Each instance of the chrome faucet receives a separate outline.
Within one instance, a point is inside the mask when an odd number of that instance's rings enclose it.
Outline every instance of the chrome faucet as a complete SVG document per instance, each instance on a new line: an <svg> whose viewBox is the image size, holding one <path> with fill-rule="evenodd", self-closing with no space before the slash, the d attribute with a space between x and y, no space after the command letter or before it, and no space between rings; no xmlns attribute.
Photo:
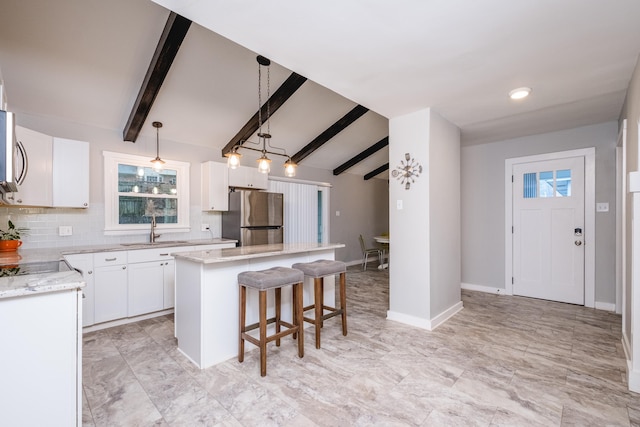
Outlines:
<svg viewBox="0 0 640 427"><path fill-rule="evenodd" d="M160 234L156 234L155 232L156 224L156 219L154 214L152 217L151 224L150 239L150 243L155 243L156 239L156 238L160 237Z"/></svg>

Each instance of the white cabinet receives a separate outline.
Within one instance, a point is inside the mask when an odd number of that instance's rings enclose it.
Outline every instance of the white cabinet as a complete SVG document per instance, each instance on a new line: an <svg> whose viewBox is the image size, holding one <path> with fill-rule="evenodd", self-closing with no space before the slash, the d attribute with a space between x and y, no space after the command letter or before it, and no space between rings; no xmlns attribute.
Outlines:
<svg viewBox="0 0 640 427"><path fill-rule="evenodd" d="M248 188L262 190L268 189L268 174L260 173L257 168L255 168L244 166L240 166L235 169L228 169L228 187Z"/></svg>
<svg viewBox="0 0 640 427"><path fill-rule="evenodd" d="M51 136L18 126L16 126L16 136L18 147L16 158L16 179L18 186L18 192L7 194L7 200L12 204L26 206L52 206L53 201L51 181L53 164L52 157L53 138Z"/></svg>
<svg viewBox="0 0 640 427"><path fill-rule="evenodd" d="M128 297L127 254L126 250L113 252L94 253L94 287L95 291L94 296L95 300L94 304L95 310L94 315L95 323L99 323L111 320L128 317Z"/></svg>
<svg viewBox="0 0 640 427"><path fill-rule="evenodd" d="M228 169L227 164L210 161L201 163L201 187L202 191L201 198L202 211L228 211L228 189L229 185L228 178Z"/></svg>
<svg viewBox="0 0 640 427"><path fill-rule="evenodd" d="M95 297L94 286L93 261L94 255L91 253L86 253L82 254L77 254L65 255L66 261L74 268L80 271L86 284L84 288L82 288L83 300L83 318L82 326L89 326L95 324L94 305Z"/></svg>
<svg viewBox="0 0 640 427"><path fill-rule="evenodd" d="M131 317L156 311L162 310L164 306L164 265L165 261L152 261L148 262L129 264L128 273L128 316Z"/></svg>
<svg viewBox="0 0 640 427"><path fill-rule="evenodd" d="M142 249L129 251L128 257L129 267L129 308L128 312L130 317L162 310L173 308L174 304L174 289L175 285L174 272L174 262L169 253L177 251L189 251L194 248L188 245L187 247Z"/></svg>
<svg viewBox="0 0 640 427"><path fill-rule="evenodd" d="M8 426L79 426L82 422L82 402L81 398L82 372L80 316L82 305L81 291L76 289L55 292L39 293L21 297L0 299L0 341L2 345L0 372L1 383L0 390L1 424Z"/></svg>
<svg viewBox="0 0 640 427"><path fill-rule="evenodd" d="M68 254L63 256L72 267L80 270L86 283L83 289L83 303L82 326L87 327L104 322L134 317L173 308L175 304L175 263L171 254L177 252L187 252L195 250L211 250L235 247L235 243L214 244L142 249L93 253Z"/></svg>
<svg viewBox="0 0 640 427"><path fill-rule="evenodd" d="M54 137L53 140L53 174L52 183L53 189L52 194L54 207L63 207L86 208L89 206L89 142L72 140Z"/></svg>
<svg viewBox="0 0 640 427"><path fill-rule="evenodd" d="M163 298L164 309L169 309L174 307L175 303L175 262L172 258L172 260L164 261L163 272L163 283L164 287Z"/></svg>
<svg viewBox="0 0 640 427"><path fill-rule="evenodd" d="M85 142L52 137L20 126L16 126L16 135L18 143L18 151L16 157L16 180L18 184L18 192L9 194L6 199L12 204L26 206L59 207L75 207L86 208L89 204L89 143Z"/></svg>

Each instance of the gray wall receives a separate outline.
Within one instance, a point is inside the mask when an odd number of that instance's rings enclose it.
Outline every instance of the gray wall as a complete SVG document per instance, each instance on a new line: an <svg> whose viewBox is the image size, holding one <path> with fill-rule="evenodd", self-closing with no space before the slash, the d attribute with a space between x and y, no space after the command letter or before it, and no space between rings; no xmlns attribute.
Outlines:
<svg viewBox="0 0 640 427"><path fill-rule="evenodd" d="M462 282L470 284L504 289L505 261L504 235L505 231L505 186L504 181L505 159L531 155L591 147L596 147L596 202L609 202L610 212L596 214L596 289L595 302L615 303L615 182L615 151L617 136L617 122L607 122L563 131L520 138L476 146L462 147L461 154L462 201L461 206L462 254Z"/></svg>
<svg viewBox="0 0 640 427"><path fill-rule="evenodd" d="M460 290L461 272L460 187L460 130L436 114L431 114L431 120L429 146L429 154L430 160L428 173L430 177L429 197L430 211L431 294L430 309L432 319L460 301L461 297Z"/></svg>
<svg viewBox="0 0 640 427"><path fill-rule="evenodd" d="M103 150L150 157L155 157L156 145L155 137L139 139L135 144L122 141L121 130L100 129L84 124L71 123L33 115L19 114L17 120L19 125L50 135L90 142L90 174L90 209L29 208L0 207L0 220L3 224L9 216L21 226L32 228L32 233L24 239L23 249L59 247L139 241L147 236L103 236L104 216ZM347 262L358 262L362 259L357 235L361 233L371 241L371 237L388 231L388 183L387 179L373 179L366 181L362 177L346 173L336 176L329 171L306 167L302 164L299 168L296 179L330 183L330 241L348 245L336 253L337 259ZM190 214L192 232L172 235L171 239L196 238L210 238L210 233L200 231L200 223L209 223L216 238L220 236L220 213L209 213L200 211L200 163L207 160L224 161L220 154L220 147L205 147L164 140L160 134L160 154L162 158L190 162ZM72 225L74 229L73 237L59 237L56 230L59 225ZM284 176L279 167L273 167L271 175ZM335 216L336 209L341 211L340 217Z"/></svg>

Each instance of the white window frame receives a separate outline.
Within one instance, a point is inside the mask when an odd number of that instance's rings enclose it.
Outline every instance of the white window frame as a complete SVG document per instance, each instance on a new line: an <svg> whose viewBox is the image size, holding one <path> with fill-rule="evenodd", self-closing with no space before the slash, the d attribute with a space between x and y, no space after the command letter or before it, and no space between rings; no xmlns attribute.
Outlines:
<svg viewBox="0 0 640 427"><path fill-rule="evenodd" d="M149 224L119 224L119 216L118 211L120 195L125 193L118 193L118 164L132 165L142 167L150 167L150 158L135 155L103 151L104 163L104 189L105 211L105 222L104 235L127 235L149 233ZM190 232L189 215L189 191L190 163L164 159L166 169L176 170L177 178L177 210L178 224L157 224L156 229L165 233L180 232Z"/></svg>

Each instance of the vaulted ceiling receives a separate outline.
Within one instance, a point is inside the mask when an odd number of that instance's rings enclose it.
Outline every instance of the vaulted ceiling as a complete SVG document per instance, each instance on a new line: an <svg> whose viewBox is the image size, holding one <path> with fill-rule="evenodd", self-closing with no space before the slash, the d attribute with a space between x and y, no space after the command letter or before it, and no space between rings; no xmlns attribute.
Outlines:
<svg viewBox="0 0 640 427"><path fill-rule="evenodd" d="M314 3L286 0L275 2L245 1L161 0L5 0L0 18L0 70L5 80L10 110L121 131L125 135L136 128L132 113L148 107L137 126L141 135L153 136L152 120L163 121L162 139L210 147L221 153L250 123L258 108L256 54L269 57L272 94L293 74L305 79L271 118L272 143L300 159L303 165L365 176L384 176L388 158L388 118L431 106L462 130L463 145L476 144L617 119L640 48L640 2L633 0L530 0L444 1L402 0L398 2L330 1ZM155 84L146 76L170 13L157 2L193 22L188 28L172 62L153 100L137 97L144 82ZM532 86L533 94L526 102L513 103L505 94L517 86ZM364 113L343 130L336 133L335 126L357 112ZM305 147L319 145L314 152Z"/></svg>

